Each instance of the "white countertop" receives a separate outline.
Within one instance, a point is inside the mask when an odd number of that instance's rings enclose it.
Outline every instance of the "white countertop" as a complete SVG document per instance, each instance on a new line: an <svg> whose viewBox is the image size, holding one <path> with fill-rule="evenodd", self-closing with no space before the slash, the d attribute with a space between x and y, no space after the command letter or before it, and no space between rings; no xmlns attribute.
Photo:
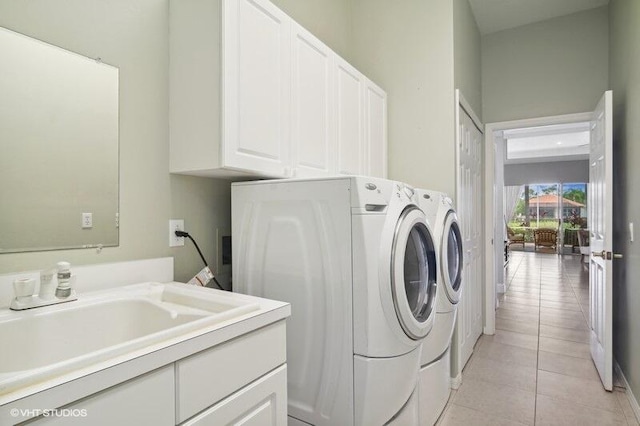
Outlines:
<svg viewBox="0 0 640 426"><path fill-rule="evenodd" d="M221 297L259 304L259 309L225 320L188 331L184 333L108 359L65 372L57 376L4 393L0 393L0 425L4 419L11 419L10 409L49 409L59 407L163 366L286 318L291 314L290 305L286 303L218 290L201 288L205 292L219 292ZM145 283L96 292L86 293L85 298L116 291L126 291L139 286L158 285L157 283ZM6 315L18 315L22 313L0 309L0 319ZM11 350L11 342L3 341L3 350ZM37 308L38 309L55 309L55 307ZM171 283L182 286L187 284Z"/></svg>

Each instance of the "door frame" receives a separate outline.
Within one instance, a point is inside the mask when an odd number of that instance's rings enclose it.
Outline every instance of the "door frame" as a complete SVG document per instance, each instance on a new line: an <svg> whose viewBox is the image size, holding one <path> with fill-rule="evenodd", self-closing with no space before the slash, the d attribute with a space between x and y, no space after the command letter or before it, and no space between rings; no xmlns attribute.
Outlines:
<svg viewBox="0 0 640 426"><path fill-rule="evenodd" d="M496 214L494 207L496 199L495 190L495 165L504 165L504 158L496 159L494 154L496 145L494 134L495 132L520 128L532 127L592 121L593 111L587 112L523 119L489 123L485 124L484 142L485 146L484 154L485 190L485 221L484 225L485 245L484 249L487 254L485 265L485 305L484 309L485 315L484 334L495 335L495 312L497 299L496 270L496 258L503 257L504 249L501 244L494 244L494 235L496 231L494 214Z"/></svg>

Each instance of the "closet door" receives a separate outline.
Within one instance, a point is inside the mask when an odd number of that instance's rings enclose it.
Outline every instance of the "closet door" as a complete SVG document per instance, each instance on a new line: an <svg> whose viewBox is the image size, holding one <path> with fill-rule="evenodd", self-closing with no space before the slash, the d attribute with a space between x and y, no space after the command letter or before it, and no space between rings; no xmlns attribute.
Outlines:
<svg viewBox="0 0 640 426"><path fill-rule="evenodd" d="M223 6L223 83L223 142L222 149L225 167L260 172L267 176L285 177L290 175L290 89L291 65L290 61L291 19L267 0L225 0Z"/></svg>
<svg viewBox="0 0 640 426"><path fill-rule="evenodd" d="M459 385L462 370L472 354L474 346L482 332L482 321L483 291L482 270L484 264L482 246L482 212L484 195L482 181L483 136L480 123L471 117L476 115L466 109L459 103L457 114L457 171L458 175L457 196L457 212L460 224L458 237L462 239L460 248L464 248L461 284L462 288L457 308L456 326L452 343L452 360L451 369L454 388ZM446 272L453 277L457 275L455 268ZM457 279L451 283L453 288ZM455 259L452 252L451 260Z"/></svg>
<svg viewBox="0 0 640 426"><path fill-rule="evenodd" d="M335 141L332 111L333 95L332 90L333 84L332 77L334 53L314 36L298 24L292 24L292 142L294 177L325 176L335 173Z"/></svg>
<svg viewBox="0 0 640 426"><path fill-rule="evenodd" d="M364 162L364 118L363 97L365 77L354 68L341 58L336 56L336 64L335 68L336 76L335 90L336 98L337 154L337 173L347 175L362 175L366 173Z"/></svg>

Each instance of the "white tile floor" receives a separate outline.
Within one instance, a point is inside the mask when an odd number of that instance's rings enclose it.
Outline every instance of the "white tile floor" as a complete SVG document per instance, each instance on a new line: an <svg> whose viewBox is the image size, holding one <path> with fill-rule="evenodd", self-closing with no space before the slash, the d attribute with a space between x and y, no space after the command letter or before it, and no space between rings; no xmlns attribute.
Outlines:
<svg viewBox="0 0 640 426"><path fill-rule="evenodd" d="M507 270L508 292L500 299L500 306L496 313L496 334L492 336L484 335L478 342L471 358L463 372L463 383L457 391L452 391L449 402L438 423L444 425L638 425L623 388L617 386L613 392L605 392L589 353L589 335L586 319L588 311L588 270L580 263L580 256L559 256L552 254L512 252Z"/></svg>

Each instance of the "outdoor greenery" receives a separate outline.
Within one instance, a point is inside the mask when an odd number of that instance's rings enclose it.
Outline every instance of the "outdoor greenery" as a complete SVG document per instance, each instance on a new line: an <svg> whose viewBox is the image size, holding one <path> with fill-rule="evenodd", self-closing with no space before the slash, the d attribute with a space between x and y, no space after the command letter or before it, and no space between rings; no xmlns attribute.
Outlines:
<svg viewBox="0 0 640 426"><path fill-rule="evenodd" d="M540 207L540 218L536 218L535 214L530 214L528 227L526 223L525 196L524 191L522 191L515 207L513 216L507 225L517 234L524 234L526 242L533 242L533 231L537 228L545 228L558 229L560 225L560 217L551 217L555 216L557 212L551 214L548 207L544 211ZM562 224L562 231L564 235L565 244L571 244L576 243L576 230L582 228L586 228L586 217L582 217L585 213L585 207L568 210L565 206ZM587 202L587 184L564 184L563 187L562 197L586 206ZM528 185L529 200L546 195L558 195L559 185L555 184ZM533 207L532 203L529 208Z"/></svg>
<svg viewBox="0 0 640 426"><path fill-rule="evenodd" d="M586 184L565 184L562 196L566 199L574 201L581 204L586 205L587 201ZM557 195L558 187L557 183L551 185L532 185L528 187L529 199L533 199L537 197L550 194ZM525 195L523 190L514 210L514 215L509 226L518 227L524 226L523 223L525 215ZM563 228L580 228L585 226L586 218L580 217L580 213L577 208L564 218ZM540 227L545 227L558 228L558 218L551 218L542 216L542 212L540 220ZM530 217L530 226L537 226L537 221L534 215Z"/></svg>
<svg viewBox="0 0 640 426"><path fill-rule="evenodd" d="M563 195L564 198L586 205L586 199L587 193L582 190L575 188L573 188L569 190L564 192Z"/></svg>

